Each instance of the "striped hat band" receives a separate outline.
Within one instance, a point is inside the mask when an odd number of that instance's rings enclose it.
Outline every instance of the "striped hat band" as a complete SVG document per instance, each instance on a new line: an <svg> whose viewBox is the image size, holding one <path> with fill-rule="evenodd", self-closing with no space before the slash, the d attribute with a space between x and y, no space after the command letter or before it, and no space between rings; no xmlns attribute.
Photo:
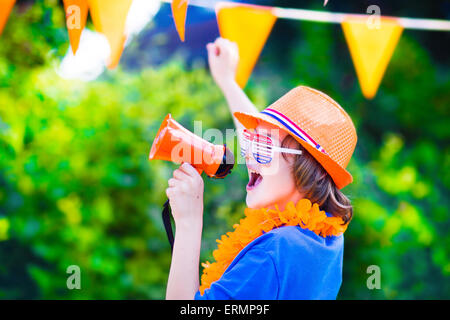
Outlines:
<svg viewBox="0 0 450 320"><path fill-rule="evenodd" d="M279 122L287 129L293 134L303 140L310 145L325 154L327 154L325 150L312 138L304 131L294 122L282 113L276 110L269 108L267 108L260 112L273 118Z"/></svg>

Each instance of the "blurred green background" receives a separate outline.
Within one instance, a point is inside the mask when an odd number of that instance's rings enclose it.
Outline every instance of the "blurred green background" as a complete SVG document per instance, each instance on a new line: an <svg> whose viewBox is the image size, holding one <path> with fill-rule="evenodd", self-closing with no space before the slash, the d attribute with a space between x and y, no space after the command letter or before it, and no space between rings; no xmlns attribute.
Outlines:
<svg viewBox="0 0 450 320"><path fill-rule="evenodd" d="M193 130L193 120L202 120L202 129L217 128L223 131L234 127L224 99L212 79L203 60L188 64L182 58L175 56L161 65L129 70L121 66L90 82L63 80L54 71L69 46L62 5L58 0L37 0L25 2L15 8L0 40L0 299L163 299L170 263L170 250L160 217L167 181L176 165L160 161L148 162L149 148L162 119L169 112L188 129ZM345 235L344 279L338 299L450 299L449 219L450 155L450 85L448 51L449 33L405 30L374 100L365 100L362 96L345 40L339 25L278 20L246 91L257 106L263 108L293 87L302 84L321 89L337 100L350 114L357 128L359 142L349 168L355 182L343 190L353 201L354 217ZM216 181L205 178L205 217L201 260L210 259L218 237L229 230L243 215L247 177L245 166L239 165L226 180ZM70 265L80 265L82 290L68 290L66 268ZM368 265L378 265L381 269L381 290L369 290L366 285ZM420 10L404 1L400 9L389 14L431 18L434 10ZM274 1L276 5L321 9L322 1ZM353 8L353 12L364 12L369 3ZM136 54L132 43L123 55ZM226 141L235 148L233 141Z"/></svg>

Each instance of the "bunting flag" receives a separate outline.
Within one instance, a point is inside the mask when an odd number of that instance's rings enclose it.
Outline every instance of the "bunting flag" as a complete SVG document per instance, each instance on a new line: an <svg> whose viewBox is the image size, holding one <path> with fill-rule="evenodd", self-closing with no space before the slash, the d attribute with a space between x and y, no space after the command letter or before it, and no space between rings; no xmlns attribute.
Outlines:
<svg viewBox="0 0 450 320"><path fill-rule="evenodd" d="M237 69L236 82L243 88L246 84L271 31L275 23L277 18L272 12L271 8L261 6L226 3L219 3L216 8L217 20L221 36L232 41L237 43L240 57Z"/></svg>
<svg viewBox="0 0 450 320"><path fill-rule="evenodd" d="M0 0L0 36L5 26L12 9L16 1L17 0Z"/></svg>
<svg viewBox="0 0 450 320"><path fill-rule="evenodd" d="M375 26L371 26L366 18L349 17L342 22L342 27L353 61L363 94L366 98L371 99L375 96L383 76L402 33L403 27L396 19L384 17L380 17L379 25Z"/></svg>
<svg viewBox="0 0 450 320"><path fill-rule="evenodd" d="M125 42L126 41L125 28L127 16L133 0L88 0L89 7L92 20L97 31L105 35L109 43L111 50L111 54L107 66L109 69L113 69L117 66L123 51Z"/></svg>
<svg viewBox="0 0 450 320"><path fill-rule="evenodd" d="M180 38L184 43L185 39L185 27L187 11L188 4L188 0L173 0L171 4L171 6L173 17L175 24L175 26Z"/></svg>
<svg viewBox="0 0 450 320"><path fill-rule="evenodd" d="M66 23L69 35L69 38L73 53L75 55L78 49L80 40L81 34L86 24L88 13L88 5L87 0L63 0L66 16Z"/></svg>
<svg viewBox="0 0 450 320"><path fill-rule="evenodd" d="M181 41L185 42L185 29L188 5L206 8L215 7L220 36L236 43L239 50L239 61L236 73L236 81L241 87L245 87L277 19L286 19L304 21L311 21L341 24L356 71L360 86L365 97L369 99L374 98L381 82L387 67L404 29L450 31L450 20L432 19L423 19L404 17L389 17L370 15L339 13L311 10L253 5L236 2L212 2L201 0L160 0L164 2L170 2L175 26ZM89 10L96 30L105 35L111 50L107 65L110 70L118 65L126 40L126 23L133 0L63 0L66 17L66 22L73 54L75 55L78 49L82 32L86 25ZM0 0L0 36L4 28L16 0ZM324 7L330 1L324 0Z"/></svg>

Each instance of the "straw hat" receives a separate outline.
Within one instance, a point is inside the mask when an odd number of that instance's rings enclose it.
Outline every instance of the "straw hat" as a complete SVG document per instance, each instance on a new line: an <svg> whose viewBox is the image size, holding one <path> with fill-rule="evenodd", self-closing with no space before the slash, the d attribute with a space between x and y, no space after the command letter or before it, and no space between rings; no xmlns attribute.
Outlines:
<svg viewBox="0 0 450 320"><path fill-rule="evenodd" d="M357 140L356 130L350 117L338 103L322 92L305 86L300 86L293 89L260 113L254 114L235 111L234 116L248 129L254 129L261 120L274 125L279 128L286 131L292 136L319 162L332 178L339 190L353 181L351 174L345 169L354 151Z"/></svg>

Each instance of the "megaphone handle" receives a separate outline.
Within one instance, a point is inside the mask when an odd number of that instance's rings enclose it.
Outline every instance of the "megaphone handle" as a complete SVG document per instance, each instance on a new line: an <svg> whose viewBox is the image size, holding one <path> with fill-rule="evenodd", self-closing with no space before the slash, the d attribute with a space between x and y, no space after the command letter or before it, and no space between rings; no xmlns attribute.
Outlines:
<svg viewBox="0 0 450 320"><path fill-rule="evenodd" d="M164 226L167 236L169 242L171 247L171 252L173 252L174 239L171 221L171 212L169 200L167 200L164 204L163 206L162 215Z"/></svg>

